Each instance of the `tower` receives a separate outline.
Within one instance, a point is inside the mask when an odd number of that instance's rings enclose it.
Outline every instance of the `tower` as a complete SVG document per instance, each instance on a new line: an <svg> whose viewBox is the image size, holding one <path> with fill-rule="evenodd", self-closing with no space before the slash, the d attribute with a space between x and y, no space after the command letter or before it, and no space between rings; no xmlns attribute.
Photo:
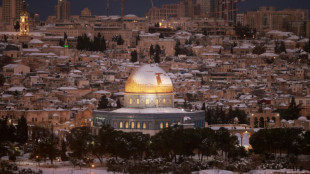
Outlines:
<svg viewBox="0 0 310 174"><path fill-rule="evenodd" d="M29 14L27 10L25 0L23 2L23 8L20 14L20 35L24 36L29 34Z"/></svg>
<svg viewBox="0 0 310 174"><path fill-rule="evenodd" d="M58 4L55 7L55 15L57 20L69 20L70 16L70 2L68 2L65 0L58 0Z"/></svg>
<svg viewBox="0 0 310 174"><path fill-rule="evenodd" d="M2 18L5 24L7 24L11 25L15 23L15 21L19 19L21 11L23 8L23 0L2 0Z"/></svg>

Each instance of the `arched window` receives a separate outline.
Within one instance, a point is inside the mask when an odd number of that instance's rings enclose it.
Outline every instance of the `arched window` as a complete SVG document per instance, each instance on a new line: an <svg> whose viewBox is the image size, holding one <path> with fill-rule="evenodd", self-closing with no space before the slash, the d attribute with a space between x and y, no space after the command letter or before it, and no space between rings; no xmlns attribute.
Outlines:
<svg viewBox="0 0 310 174"><path fill-rule="evenodd" d="M140 122L137 122L137 129L140 129L141 127Z"/></svg>
<svg viewBox="0 0 310 174"><path fill-rule="evenodd" d="M146 99L146 105L149 105L149 99Z"/></svg>
<svg viewBox="0 0 310 174"><path fill-rule="evenodd" d="M169 123L167 121L165 127L168 128L169 127Z"/></svg>
<svg viewBox="0 0 310 174"><path fill-rule="evenodd" d="M125 128L128 129L129 127L129 123L127 122L125 122Z"/></svg>
<svg viewBox="0 0 310 174"><path fill-rule="evenodd" d="M146 124L147 123L143 122L143 129L146 129Z"/></svg>
<svg viewBox="0 0 310 174"><path fill-rule="evenodd" d="M136 101L139 106L140 101L138 98Z"/></svg>
<svg viewBox="0 0 310 174"><path fill-rule="evenodd" d="M120 128L123 128L123 122L120 122L119 125Z"/></svg>
<svg viewBox="0 0 310 174"><path fill-rule="evenodd" d="M158 107L159 101L156 97L155 102Z"/></svg>
<svg viewBox="0 0 310 174"><path fill-rule="evenodd" d="M132 98L130 98L129 103L132 104Z"/></svg>
<svg viewBox="0 0 310 174"><path fill-rule="evenodd" d="M160 124L160 130L161 128L162 130L164 125L162 121Z"/></svg>
<svg viewBox="0 0 310 174"><path fill-rule="evenodd" d="M166 99L164 97L163 101L164 105L166 103Z"/></svg>
<svg viewBox="0 0 310 174"><path fill-rule="evenodd" d="M131 128L134 129L135 127L135 122L131 122Z"/></svg>

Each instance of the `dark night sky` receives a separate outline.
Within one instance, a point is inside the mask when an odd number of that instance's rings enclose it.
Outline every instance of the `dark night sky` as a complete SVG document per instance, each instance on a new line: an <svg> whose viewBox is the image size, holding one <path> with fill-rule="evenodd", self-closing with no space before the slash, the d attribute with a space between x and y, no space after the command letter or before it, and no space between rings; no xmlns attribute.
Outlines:
<svg viewBox="0 0 310 174"><path fill-rule="evenodd" d="M241 6L241 10L254 10L261 6L267 5L270 6L274 6L278 9L289 8L308 8L310 11L310 0L246 0ZM106 0L69 0L71 3L71 14L79 14L82 9L86 7L90 8L93 14L98 15L106 15ZM57 2L57 0L25 0L29 5L29 11L35 13L39 13L41 17L41 20L45 20L48 15L54 15L54 6ZM125 0L125 14L135 14L139 16L143 16L148 10L151 6L151 0ZM120 8L121 0L110 0L110 15L120 15ZM175 3L181 0L153 0L155 6L159 6L163 4Z"/></svg>

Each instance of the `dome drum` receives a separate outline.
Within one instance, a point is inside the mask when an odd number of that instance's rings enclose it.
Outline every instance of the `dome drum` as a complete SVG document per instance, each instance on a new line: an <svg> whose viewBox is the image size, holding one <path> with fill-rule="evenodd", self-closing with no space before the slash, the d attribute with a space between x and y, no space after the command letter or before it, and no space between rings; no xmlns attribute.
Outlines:
<svg viewBox="0 0 310 174"><path fill-rule="evenodd" d="M174 107L174 95L173 93L157 94L139 94L125 93L124 98L124 103L126 108L147 108L166 107Z"/></svg>

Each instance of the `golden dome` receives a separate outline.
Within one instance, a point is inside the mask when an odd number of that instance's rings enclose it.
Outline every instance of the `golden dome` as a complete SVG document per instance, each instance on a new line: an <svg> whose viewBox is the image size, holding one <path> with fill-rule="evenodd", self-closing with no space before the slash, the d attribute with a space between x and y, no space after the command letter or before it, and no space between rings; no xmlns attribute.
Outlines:
<svg viewBox="0 0 310 174"><path fill-rule="evenodd" d="M151 93L149 94L158 93L172 93L173 91L173 86L170 78L163 69L153 64L145 64L134 71L128 78L125 87L125 92L128 93Z"/></svg>

